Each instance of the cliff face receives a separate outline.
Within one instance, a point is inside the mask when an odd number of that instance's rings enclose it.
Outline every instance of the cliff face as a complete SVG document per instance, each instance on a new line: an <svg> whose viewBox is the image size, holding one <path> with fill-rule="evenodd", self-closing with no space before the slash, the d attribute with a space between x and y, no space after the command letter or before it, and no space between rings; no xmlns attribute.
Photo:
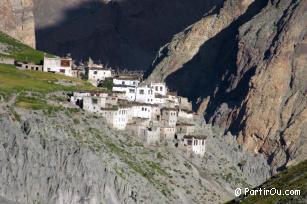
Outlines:
<svg viewBox="0 0 307 204"><path fill-rule="evenodd" d="M0 11L1 15L0 24L0 30L28 45L35 48L35 27L33 13L33 4L32 0L2 0L0 3Z"/></svg>
<svg viewBox="0 0 307 204"><path fill-rule="evenodd" d="M198 20L206 13L215 7L219 7L223 0L171 0L167 1L161 0L148 0L144 1L136 0L127 0L123 1L115 0L99 0L95 1L89 0L34 0L37 41L37 45L38 49L61 55L71 53L74 58L78 60L88 60L89 56L95 60L98 60L115 68L140 69L144 69L149 66L159 48L164 44L171 40L172 36Z"/></svg>
<svg viewBox="0 0 307 204"><path fill-rule="evenodd" d="M215 14L204 18L175 37L171 42L161 49L149 72L149 80L165 80L171 88L190 98L200 113L204 113L206 120L220 126L238 136L238 141L247 149L254 152L262 152L267 155L269 163L276 169L281 168L291 160L295 162L300 161L307 157L306 146L307 125L306 92L307 87L306 76L306 56L307 52L306 35L307 2L298 0L262 1L226 1L224 8ZM229 21L222 20L219 16L227 16ZM235 2L242 2L241 11ZM215 22L211 27L205 22ZM232 10L240 11L234 14Z"/></svg>

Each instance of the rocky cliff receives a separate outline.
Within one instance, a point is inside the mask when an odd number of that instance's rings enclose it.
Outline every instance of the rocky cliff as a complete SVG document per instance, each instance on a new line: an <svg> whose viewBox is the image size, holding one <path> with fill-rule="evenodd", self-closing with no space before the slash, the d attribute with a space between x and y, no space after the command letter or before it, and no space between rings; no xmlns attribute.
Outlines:
<svg viewBox="0 0 307 204"><path fill-rule="evenodd" d="M151 63L160 47L171 40L172 36L191 24L200 19L203 15L221 4L222 0L171 0L167 1L161 0L127 0L123 1L117 0L99 0L95 1L89 0L34 0L37 41L37 45L38 49L61 55L71 53L74 58L78 60L87 60L90 55L94 60L98 60L115 68L144 69Z"/></svg>
<svg viewBox="0 0 307 204"><path fill-rule="evenodd" d="M220 126L238 136L238 142L252 152L265 154L270 164L276 169L280 169L290 161L300 161L307 157L306 146L307 125L306 92L307 86L306 79L307 75L306 60L307 49L306 44L307 2L303 0L293 0L267 1L259 0L251 1L227 0L223 8L208 16L207 16L175 36L172 41L161 49L148 73L148 79L158 81L165 80L171 88L188 97L194 102L194 107L204 114L207 121Z"/></svg>
<svg viewBox="0 0 307 204"><path fill-rule="evenodd" d="M32 47L35 47L35 28L33 12L33 4L32 0L1 0L0 5L0 11L1 15L0 22L0 31L4 32L11 36Z"/></svg>
<svg viewBox="0 0 307 204"><path fill-rule="evenodd" d="M254 187L265 181L270 176L269 167L262 155L256 156L245 151L239 146L231 135L223 136L218 129L212 129L208 126L207 152L204 158L193 157L189 158L184 153L171 146L149 147L144 146L134 136L127 133L114 131L108 128L103 121L103 119L75 109L67 108L60 110L38 111L15 108L14 97L7 102L1 101L0 107L0 202L2 197L15 202L24 203L69 204L86 203L90 204L101 203L149 203L216 203L225 201L234 197L233 190L238 187ZM57 99L61 96L52 94L49 97L50 103L58 104ZM65 106L70 106L67 102Z"/></svg>

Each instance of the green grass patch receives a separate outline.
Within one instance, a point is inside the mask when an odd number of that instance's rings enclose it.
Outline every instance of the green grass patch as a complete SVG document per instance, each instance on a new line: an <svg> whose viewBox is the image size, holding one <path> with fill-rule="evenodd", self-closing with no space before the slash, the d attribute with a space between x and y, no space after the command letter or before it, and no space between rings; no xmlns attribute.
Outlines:
<svg viewBox="0 0 307 204"><path fill-rule="evenodd" d="M32 62L37 64L41 64L43 60L44 54L43 52L39 51L36 50L7 35L1 32L0 33L0 43L8 45L8 49L5 54L1 54L1 56L6 57L12 58L18 61L23 61Z"/></svg>
<svg viewBox="0 0 307 204"><path fill-rule="evenodd" d="M300 196L294 195L265 195L267 196L261 195L249 196L246 198L242 198L239 203L248 204L260 204L283 203L306 203L306 200L302 199L307 197L307 160L297 165L292 167L291 167L283 172L274 176L265 183L258 188L265 189L270 189L274 188L281 191L283 193L287 190L300 190ZM227 203L238 203L239 201L234 200Z"/></svg>
<svg viewBox="0 0 307 204"><path fill-rule="evenodd" d="M68 77L58 74L42 72L31 71L25 70L17 70L14 66L10 65L6 65L0 64L0 95L5 98L14 93L18 93L26 91L44 93L59 91L67 91L90 90L103 90L98 88L94 87L89 83L82 80ZM60 81L71 82L72 86L66 86L56 83Z"/></svg>

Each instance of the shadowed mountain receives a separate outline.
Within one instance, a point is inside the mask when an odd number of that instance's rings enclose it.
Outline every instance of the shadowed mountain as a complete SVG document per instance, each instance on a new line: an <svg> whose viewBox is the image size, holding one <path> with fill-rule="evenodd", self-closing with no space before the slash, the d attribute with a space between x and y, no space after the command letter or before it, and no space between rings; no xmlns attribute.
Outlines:
<svg viewBox="0 0 307 204"><path fill-rule="evenodd" d="M307 42L306 17L307 1L299 0L288 0L270 1L256 0L252 1L236 0L228 0L220 11L215 15L209 15L179 34L168 44L159 51L150 73L148 79L159 81L164 80L171 89L192 100L199 114L203 114L207 122L220 126L226 132L230 131L233 135L237 135L237 140L245 148L256 153L263 153L267 156L269 164L277 171L284 169L289 161L301 161L306 159L307 106L306 93L307 84L305 79L307 75L306 68L306 46ZM226 25L228 21L228 16L233 16L233 11L237 10L238 2L243 4L247 2L251 3L246 11L223 29L216 32L218 25ZM211 37L204 38L204 33Z"/></svg>
<svg viewBox="0 0 307 204"><path fill-rule="evenodd" d="M142 1L138 0L110 1L109 2L88 0L60 1L34 0L37 43L37 48L46 51L59 55L63 55L69 53L78 60L86 60L90 56L94 59L107 63L114 67L133 69L144 69L149 66L159 48L170 40L172 36L198 20L205 14L216 6L220 6L222 0L192 0L188 1L184 0L150 0Z"/></svg>

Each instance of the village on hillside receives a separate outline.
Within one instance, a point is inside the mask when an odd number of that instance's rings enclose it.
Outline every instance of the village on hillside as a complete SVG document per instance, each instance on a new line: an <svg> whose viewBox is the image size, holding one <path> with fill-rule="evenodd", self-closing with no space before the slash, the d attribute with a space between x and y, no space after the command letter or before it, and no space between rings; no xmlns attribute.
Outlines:
<svg viewBox="0 0 307 204"><path fill-rule="evenodd" d="M204 156L206 148L206 142L205 129L201 122L203 120L199 116L192 111L192 104L187 99L169 91L165 83L160 83L143 81L143 72L139 71L115 71L108 67L101 64L95 64L90 58L87 63L76 66L70 56L64 57L45 57L42 65L33 64L28 62L14 62L16 69L57 73L72 77L88 80L94 86L107 88L100 91L91 91L75 92L71 94L70 102L88 112L104 118L107 124L112 128L120 131L124 131L134 136L146 145L160 145L158 144L172 145L190 155Z"/></svg>

